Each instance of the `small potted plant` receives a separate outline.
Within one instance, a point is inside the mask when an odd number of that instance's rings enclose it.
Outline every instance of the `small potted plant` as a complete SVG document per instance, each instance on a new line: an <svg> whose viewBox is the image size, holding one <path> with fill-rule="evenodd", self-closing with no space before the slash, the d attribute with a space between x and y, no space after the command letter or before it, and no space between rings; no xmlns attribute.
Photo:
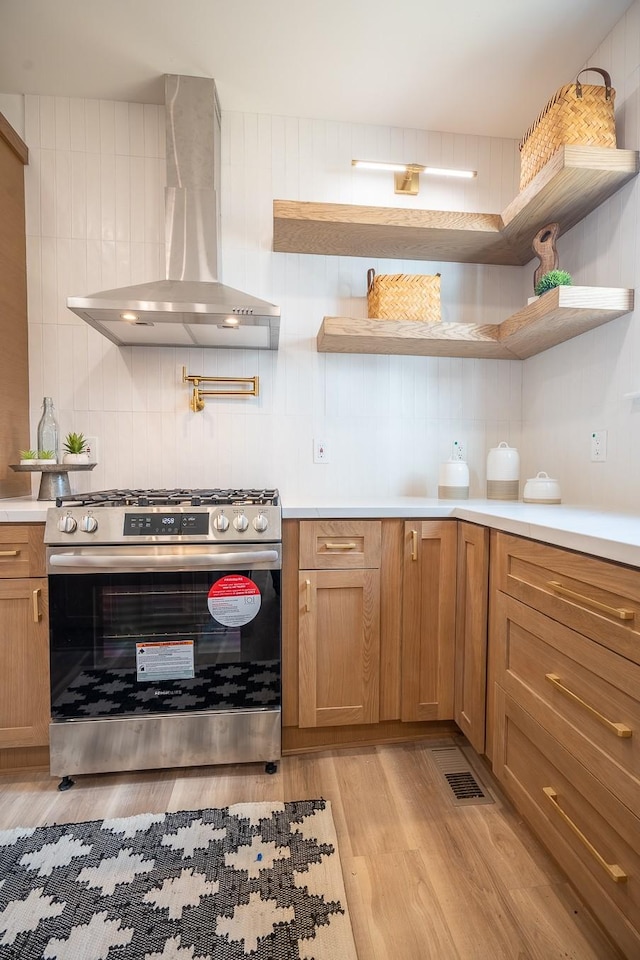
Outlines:
<svg viewBox="0 0 640 960"><path fill-rule="evenodd" d="M34 466L36 462L37 458L37 452L34 450L27 449L29 450L19 450L19 461L20 465L29 466Z"/></svg>
<svg viewBox="0 0 640 960"><path fill-rule="evenodd" d="M56 456L54 451L48 450L37 450L37 465L57 464Z"/></svg>
<svg viewBox="0 0 640 960"><path fill-rule="evenodd" d="M573 281L571 276L567 271L561 270L551 270L544 274L537 282L534 289L536 296L540 295L555 287L565 285L572 285Z"/></svg>
<svg viewBox="0 0 640 960"><path fill-rule="evenodd" d="M63 462L70 464L78 464L88 462L87 440L82 433L69 432L63 443L64 451Z"/></svg>

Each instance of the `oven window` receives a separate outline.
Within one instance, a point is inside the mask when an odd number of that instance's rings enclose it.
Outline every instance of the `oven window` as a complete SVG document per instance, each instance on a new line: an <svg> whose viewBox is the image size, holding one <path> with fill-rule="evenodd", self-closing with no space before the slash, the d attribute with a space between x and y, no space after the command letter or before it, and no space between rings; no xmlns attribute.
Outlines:
<svg viewBox="0 0 640 960"><path fill-rule="evenodd" d="M52 716L54 720L155 714L180 711L229 710L280 706L280 570L232 572L80 574L49 576Z"/></svg>

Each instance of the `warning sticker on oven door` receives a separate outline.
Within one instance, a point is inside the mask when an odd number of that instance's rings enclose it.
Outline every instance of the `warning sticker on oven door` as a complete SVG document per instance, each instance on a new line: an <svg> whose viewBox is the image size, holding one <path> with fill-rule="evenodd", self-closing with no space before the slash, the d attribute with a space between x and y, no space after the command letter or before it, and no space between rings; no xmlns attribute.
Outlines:
<svg viewBox="0 0 640 960"><path fill-rule="evenodd" d="M231 574L221 578L210 588L208 596L208 608L211 615L218 623L227 626L241 626L248 623L255 618L261 607L261 595L258 587L251 579L239 574Z"/></svg>
<svg viewBox="0 0 640 960"><path fill-rule="evenodd" d="M195 675L194 668L194 643L191 639L180 641L167 641L136 644L136 655L137 681L143 681L193 679Z"/></svg>

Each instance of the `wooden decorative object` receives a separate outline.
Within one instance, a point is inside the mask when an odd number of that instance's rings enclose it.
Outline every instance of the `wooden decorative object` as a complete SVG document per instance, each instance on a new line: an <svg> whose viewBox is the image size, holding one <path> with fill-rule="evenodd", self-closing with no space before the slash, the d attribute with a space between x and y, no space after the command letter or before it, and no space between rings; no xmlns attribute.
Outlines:
<svg viewBox="0 0 640 960"><path fill-rule="evenodd" d="M559 233L559 223L549 223L539 231L533 239L532 248L541 261L535 272L533 281L534 291L538 282L541 277L550 271L558 268L559 260L556 247L556 243Z"/></svg>

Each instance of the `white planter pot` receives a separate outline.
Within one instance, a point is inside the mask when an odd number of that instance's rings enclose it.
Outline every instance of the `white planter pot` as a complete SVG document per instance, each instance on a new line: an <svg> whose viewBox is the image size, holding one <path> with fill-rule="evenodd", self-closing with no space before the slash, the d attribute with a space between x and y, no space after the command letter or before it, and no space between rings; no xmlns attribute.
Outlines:
<svg viewBox="0 0 640 960"><path fill-rule="evenodd" d="M52 459L39 459L34 462L38 465L46 465L57 464L57 460L54 458Z"/></svg>
<svg viewBox="0 0 640 960"><path fill-rule="evenodd" d="M89 462L89 455L86 453L73 454L71 453L65 453L62 461L66 464L84 464Z"/></svg>

